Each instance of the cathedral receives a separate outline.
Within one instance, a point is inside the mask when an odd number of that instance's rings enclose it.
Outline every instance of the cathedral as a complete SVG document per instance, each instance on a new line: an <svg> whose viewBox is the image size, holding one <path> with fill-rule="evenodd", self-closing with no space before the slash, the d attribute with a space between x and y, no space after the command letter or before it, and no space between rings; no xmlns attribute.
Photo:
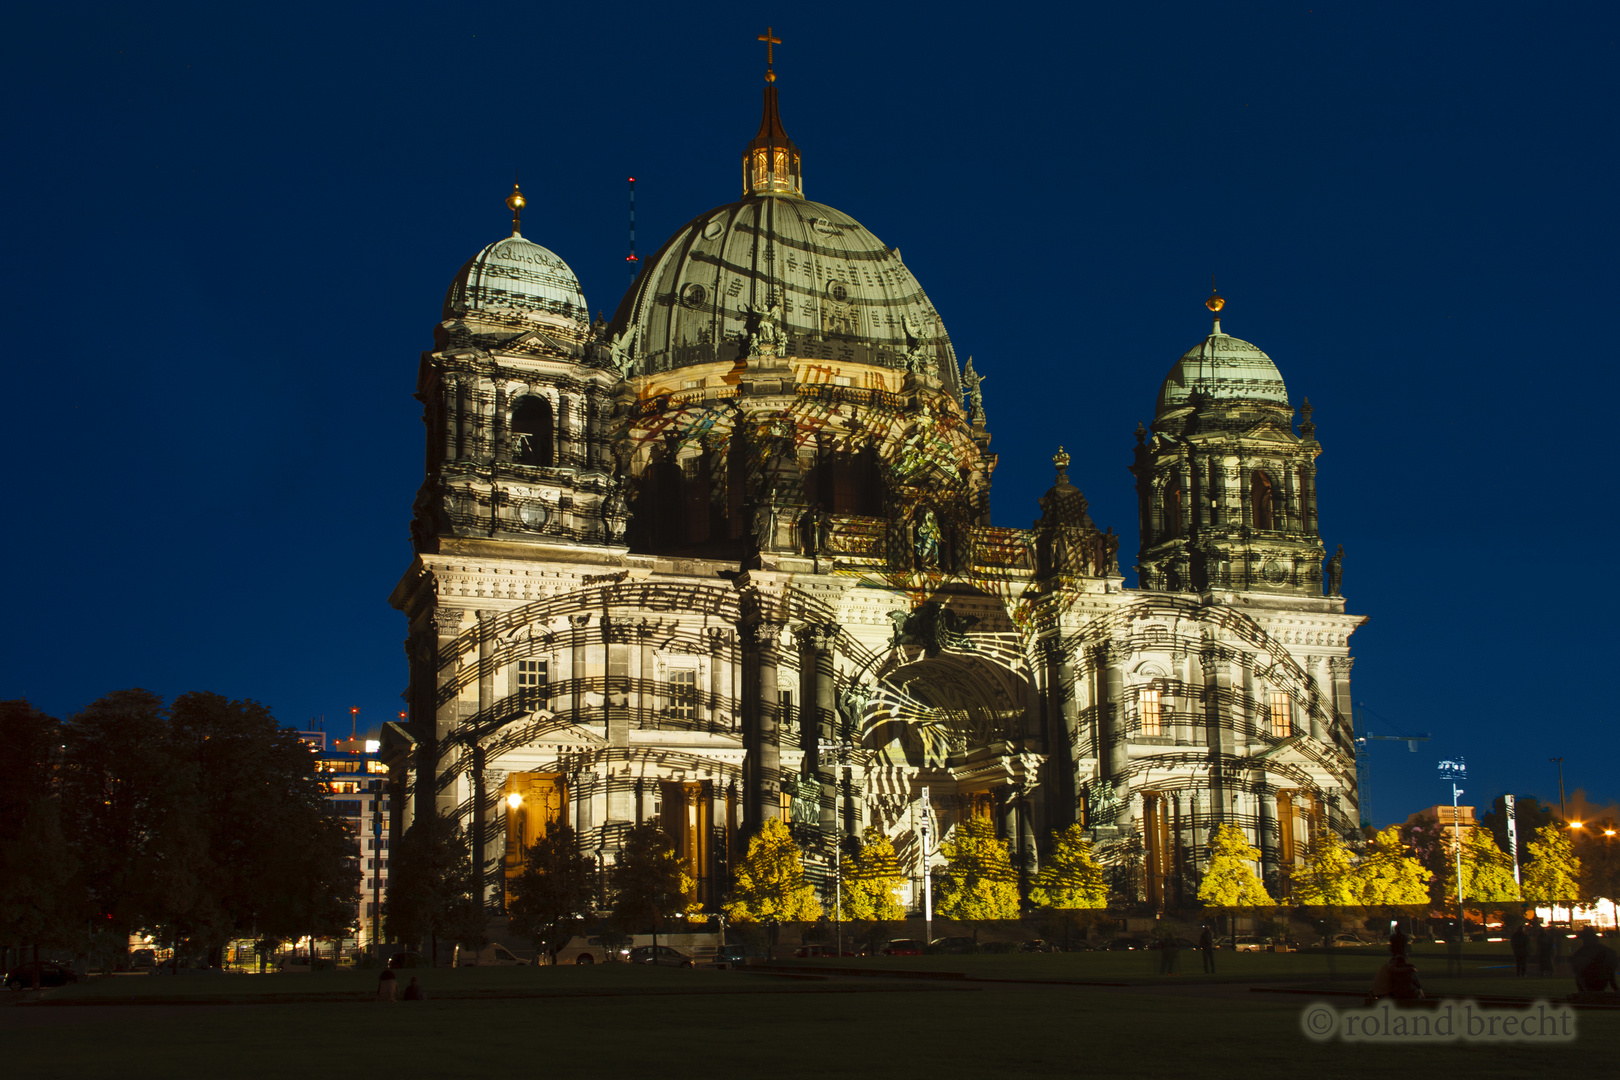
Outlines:
<svg viewBox="0 0 1620 1080"><path fill-rule="evenodd" d="M1260 849L1266 884L1279 893L1318 829L1348 830L1358 820L1350 710L1350 616L1317 530L1316 438L1308 400L1299 425L1278 368L1263 351L1221 329L1222 297L1211 296L1212 330L1168 367L1150 430L1137 427L1132 462L1140 515L1136 589L1125 586L1115 530L1094 524L1061 449L1031 528L993 526L988 497L997 462L973 357L963 364L935 308L899 254L844 212L805 198L800 153L779 118L775 73L767 70L759 132L742 148L742 198L695 215L648 260L611 320L594 318L567 262L522 232L523 194L513 187L511 233L482 248L453 277L416 381L425 425L425 473L410 526L415 555L390 600L407 619L408 712L384 729L395 835L428 811L459 823L497 911L526 846L563 821L605 869L632 825L659 822L694 879L691 901L713 911L753 830L770 817L790 822L814 879L830 893L835 848L872 826L889 835L915 882L938 857L937 841L968 819L991 821L1027 883L1059 829L1080 824L1140 901L1162 909L1192 902L1213 827L1233 823Z"/></svg>

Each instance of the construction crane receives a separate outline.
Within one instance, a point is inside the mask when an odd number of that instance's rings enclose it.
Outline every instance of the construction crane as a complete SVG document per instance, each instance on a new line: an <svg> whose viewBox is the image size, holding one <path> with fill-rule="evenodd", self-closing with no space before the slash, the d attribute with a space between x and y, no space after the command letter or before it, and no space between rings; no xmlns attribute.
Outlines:
<svg viewBox="0 0 1620 1080"><path fill-rule="evenodd" d="M1403 741L1407 743L1410 752L1416 753L1418 742L1430 740L1429 734L1411 735L1376 735L1367 731L1362 716L1362 710L1370 711L1363 702L1355 702L1352 708L1352 716L1355 733L1354 737L1358 791L1358 807L1361 827L1371 826L1371 820L1368 813L1370 780L1369 743L1373 741Z"/></svg>

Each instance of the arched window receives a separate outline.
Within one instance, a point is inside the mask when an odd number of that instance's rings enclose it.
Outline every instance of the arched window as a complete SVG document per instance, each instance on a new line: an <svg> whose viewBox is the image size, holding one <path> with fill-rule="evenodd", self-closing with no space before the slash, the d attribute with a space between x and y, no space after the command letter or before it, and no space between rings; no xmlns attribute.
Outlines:
<svg viewBox="0 0 1620 1080"><path fill-rule="evenodd" d="M536 396L525 396L516 402L512 410L512 428L513 460L519 464L534 466L550 466L553 461L554 431L553 411L548 399Z"/></svg>
<svg viewBox="0 0 1620 1080"><path fill-rule="evenodd" d="M1275 518L1272 480L1263 472L1256 469L1251 475L1250 496L1253 526L1256 530L1271 531L1275 529Z"/></svg>
<svg viewBox="0 0 1620 1080"><path fill-rule="evenodd" d="M1179 537L1183 531L1183 509L1182 504L1183 494L1179 484L1166 491L1165 502L1165 528L1167 538Z"/></svg>

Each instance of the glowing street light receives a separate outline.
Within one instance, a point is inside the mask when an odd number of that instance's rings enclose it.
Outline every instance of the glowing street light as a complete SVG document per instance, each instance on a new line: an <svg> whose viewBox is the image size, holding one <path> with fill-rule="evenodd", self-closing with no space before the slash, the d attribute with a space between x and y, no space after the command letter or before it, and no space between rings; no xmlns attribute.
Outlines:
<svg viewBox="0 0 1620 1080"><path fill-rule="evenodd" d="M523 801L522 795L516 791L507 796L506 801L508 806L513 810L517 810L521 805Z"/></svg>

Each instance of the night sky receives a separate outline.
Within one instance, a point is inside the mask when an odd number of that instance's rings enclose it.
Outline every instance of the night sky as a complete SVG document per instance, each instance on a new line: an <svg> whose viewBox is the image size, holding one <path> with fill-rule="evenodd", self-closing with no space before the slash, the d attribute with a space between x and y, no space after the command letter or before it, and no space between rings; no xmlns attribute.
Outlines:
<svg viewBox="0 0 1620 1080"><path fill-rule="evenodd" d="M411 559L407 528L424 452L414 377L449 282L464 260L509 230L504 199L517 169L530 202L524 233L569 261L593 307L611 316L628 284L626 176L637 176L638 251L649 255L680 223L739 196L739 153L758 125L764 26L775 26L783 122L804 155L806 196L848 212L901 253L939 310L961 359L974 355L1000 460L992 502L997 525L1029 526L1061 443L1098 524L1119 530L1128 576L1137 535L1130 449L1175 358L1207 334L1210 275L1228 300L1223 329L1266 350L1318 422L1321 532L1329 550L1343 543L1348 608L1371 619L1353 638L1355 698L1371 707L1373 733L1431 733L1417 754L1389 742L1373 750L1371 814L1381 824L1447 798L1435 760L1464 755L1471 769L1464 802L1482 806L1504 789L1557 801L1557 769L1600 804L1620 796L1613 673L1616 510L1604 418L1583 411L1615 346L1617 21L1615 5L1308 3L787 8L751 4L25 5L9 16L3 184L10 501L4 556L12 577L0 691L66 717L106 691L138 685L169 695L197 689L262 700L289 726L318 717L346 736L351 705L370 729L402 708L404 620L385 600Z"/></svg>

